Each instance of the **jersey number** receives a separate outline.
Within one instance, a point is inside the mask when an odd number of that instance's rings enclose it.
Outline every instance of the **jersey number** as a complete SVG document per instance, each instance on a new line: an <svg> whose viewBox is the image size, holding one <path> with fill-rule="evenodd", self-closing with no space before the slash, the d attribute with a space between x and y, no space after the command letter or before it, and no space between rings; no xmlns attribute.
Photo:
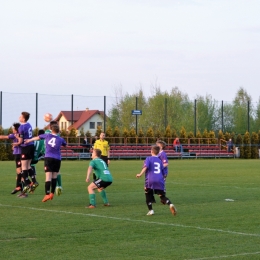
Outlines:
<svg viewBox="0 0 260 260"><path fill-rule="evenodd" d="M154 162L154 173L156 174L160 174L161 172L160 168L160 164L156 162Z"/></svg>
<svg viewBox="0 0 260 260"><path fill-rule="evenodd" d="M56 145L55 141L56 143L56 138L51 138L48 142L49 145L53 147Z"/></svg>

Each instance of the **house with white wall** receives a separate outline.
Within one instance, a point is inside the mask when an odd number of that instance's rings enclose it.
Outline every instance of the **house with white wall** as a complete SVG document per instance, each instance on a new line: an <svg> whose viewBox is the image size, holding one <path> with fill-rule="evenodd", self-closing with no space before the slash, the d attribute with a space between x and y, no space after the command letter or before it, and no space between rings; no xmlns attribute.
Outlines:
<svg viewBox="0 0 260 260"><path fill-rule="evenodd" d="M86 110L80 111L73 111L73 115L71 111L60 111L59 115L53 120L60 122L59 123L60 130L64 130L68 131L73 128L77 130L79 136L81 128L82 128L85 134L88 130L90 132L92 136L94 136L96 132L97 126L101 126L101 128L103 127L104 119L104 113L103 111L95 110L90 110L87 108Z"/></svg>

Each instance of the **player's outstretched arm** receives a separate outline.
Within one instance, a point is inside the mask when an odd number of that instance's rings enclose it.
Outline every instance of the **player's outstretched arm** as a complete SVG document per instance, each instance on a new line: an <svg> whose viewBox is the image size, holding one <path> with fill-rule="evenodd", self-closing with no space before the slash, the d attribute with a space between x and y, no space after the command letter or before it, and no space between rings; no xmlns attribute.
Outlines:
<svg viewBox="0 0 260 260"><path fill-rule="evenodd" d="M35 137L32 137L34 138L24 140L25 145L26 144L33 141L37 141L41 139L40 138L39 136Z"/></svg>

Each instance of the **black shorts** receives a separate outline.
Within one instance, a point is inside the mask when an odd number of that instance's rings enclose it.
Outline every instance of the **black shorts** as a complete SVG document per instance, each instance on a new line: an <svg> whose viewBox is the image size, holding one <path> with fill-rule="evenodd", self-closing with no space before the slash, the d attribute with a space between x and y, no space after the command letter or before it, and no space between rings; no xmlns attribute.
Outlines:
<svg viewBox="0 0 260 260"><path fill-rule="evenodd" d="M16 167L16 168L20 168L21 166L21 154L14 154L15 161Z"/></svg>
<svg viewBox="0 0 260 260"><path fill-rule="evenodd" d="M34 155L34 145L28 145L30 146L21 147L21 160L28 160L33 159Z"/></svg>
<svg viewBox="0 0 260 260"><path fill-rule="evenodd" d="M145 188L145 193L152 193L156 194L160 196L165 196L165 191L163 190L155 189Z"/></svg>
<svg viewBox="0 0 260 260"><path fill-rule="evenodd" d="M44 162L44 166L45 172L56 172L58 173L60 169L61 161L57 159L45 157Z"/></svg>
<svg viewBox="0 0 260 260"><path fill-rule="evenodd" d="M105 188L113 183L111 182L107 182L100 179L96 179L98 180L94 180L93 183L99 188Z"/></svg>

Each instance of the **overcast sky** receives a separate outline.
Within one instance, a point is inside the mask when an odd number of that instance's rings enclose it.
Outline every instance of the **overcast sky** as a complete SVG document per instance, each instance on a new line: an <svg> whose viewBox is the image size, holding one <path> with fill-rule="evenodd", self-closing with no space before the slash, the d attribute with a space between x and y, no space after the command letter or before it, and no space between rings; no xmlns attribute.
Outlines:
<svg viewBox="0 0 260 260"><path fill-rule="evenodd" d="M260 0L254 0L120 0L12 0L8 1L0 0L0 91L16 93L71 94L89 96L115 96L115 90L121 86L124 92L133 93L141 86L147 96L151 95L151 86L156 84L160 86L162 91L169 91L176 86L193 100L198 95L210 94L216 100L232 101L239 87L244 87L256 102L260 95L260 77L259 73L260 51Z"/></svg>

